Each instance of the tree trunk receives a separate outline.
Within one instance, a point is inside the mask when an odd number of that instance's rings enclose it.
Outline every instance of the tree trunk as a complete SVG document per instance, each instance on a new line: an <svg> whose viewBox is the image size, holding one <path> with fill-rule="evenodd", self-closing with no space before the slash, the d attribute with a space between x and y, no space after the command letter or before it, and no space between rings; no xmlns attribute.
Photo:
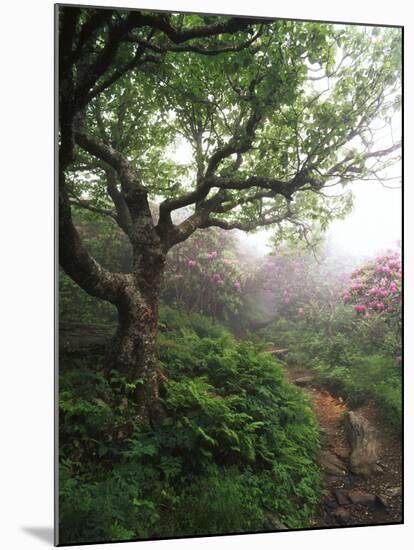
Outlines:
<svg viewBox="0 0 414 550"><path fill-rule="evenodd" d="M118 329L110 345L107 361L109 367L119 370L132 383L137 383L135 398L139 406L139 413L143 422L152 426L162 414L162 409L159 397L159 384L163 377L161 370L156 348L156 341L158 318L161 268L153 269L149 265L145 273L127 275L127 280L122 297L117 304L118 312Z"/></svg>

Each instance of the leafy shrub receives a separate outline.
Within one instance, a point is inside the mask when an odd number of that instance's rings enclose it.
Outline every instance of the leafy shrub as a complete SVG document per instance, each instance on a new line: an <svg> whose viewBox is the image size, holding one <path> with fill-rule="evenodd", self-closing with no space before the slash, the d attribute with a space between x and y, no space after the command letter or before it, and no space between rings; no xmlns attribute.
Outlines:
<svg viewBox="0 0 414 550"><path fill-rule="evenodd" d="M305 527L309 525L313 509L320 495L319 472L314 460L318 445L318 432L312 408L302 392L287 382L281 367L263 348L263 343L239 342L222 327L199 315L182 315L164 306L160 325L159 354L168 378L161 392L165 415L156 429L150 430L137 422L133 392L123 383L121 373L101 371L98 363L76 362L72 370L66 367L61 379L61 499L60 514L62 542L112 540L266 530L269 512L289 527Z"/></svg>
<svg viewBox="0 0 414 550"><path fill-rule="evenodd" d="M398 366L389 358L378 355L357 357L349 366L333 367L325 363L321 363L314 368L318 375L320 382L330 389L340 393L348 402L352 406L361 406L369 400L373 400L385 421L401 429L402 411L402 402L401 376Z"/></svg>
<svg viewBox="0 0 414 550"><path fill-rule="evenodd" d="M143 481L144 475L148 473L147 469L125 468L116 464L110 475L103 480L95 481L84 475L72 475L68 462L60 465L60 543L95 542L113 540L125 540L133 538L146 538L150 535L152 526L157 523L159 518L153 498L144 498ZM148 495L148 485L144 488ZM91 471L92 478L95 472Z"/></svg>
<svg viewBox="0 0 414 550"><path fill-rule="evenodd" d="M203 535L214 533L219 534L252 531L265 527L265 517L260 498L261 494L256 484L256 479L247 468L242 474L237 467L219 467L213 463L207 467L203 476L194 476L183 491L174 508L174 513L170 515L168 531L161 526L160 534L169 535L172 527L174 533L182 536L198 534Z"/></svg>

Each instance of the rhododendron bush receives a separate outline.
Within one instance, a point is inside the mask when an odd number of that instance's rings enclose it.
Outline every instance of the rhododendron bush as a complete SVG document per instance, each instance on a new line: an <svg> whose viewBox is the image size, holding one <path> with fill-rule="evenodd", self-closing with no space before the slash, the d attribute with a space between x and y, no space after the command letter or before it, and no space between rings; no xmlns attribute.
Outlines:
<svg viewBox="0 0 414 550"><path fill-rule="evenodd" d="M327 250L322 251L321 256L317 259L309 252L295 252L285 247L279 247L273 255L266 257L246 281L245 292L255 295L266 293L269 306L273 311L273 318L282 317L292 320L303 320L314 323L316 325L330 317L333 310L340 302L337 295L342 291L345 268L339 265Z"/></svg>
<svg viewBox="0 0 414 550"><path fill-rule="evenodd" d="M198 233L173 249L168 257L167 266L164 278L164 299L182 310L203 313L215 318L224 319L238 312L241 306L242 288L245 274L237 254L237 246L234 236L230 233L214 228Z"/></svg>
<svg viewBox="0 0 414 550"><path fill-rule="evenodd" d="M257 266L256 270L249 278L246 285L246 290L252 294L265 293L271 297L271 302L275 314L292 316L304 314L304 306L308 303L312 290L309 284L309 279L311 275L310 264L307 257L296 255L290 255L284 251L280 251L274 255L265 257L261 263Z"/></svg>
<svg viewBox="0 0 414 550"><path fill-rule="evenodd" d="M373 315L382 315L387 318L399 321L401 316L401 281L402 275L401 258L399 252L393 252L378 257L366 263L359 268L353 271L351 275L351 283L343 295L344 302L353 305L355 312L366 317Z"/></svg>

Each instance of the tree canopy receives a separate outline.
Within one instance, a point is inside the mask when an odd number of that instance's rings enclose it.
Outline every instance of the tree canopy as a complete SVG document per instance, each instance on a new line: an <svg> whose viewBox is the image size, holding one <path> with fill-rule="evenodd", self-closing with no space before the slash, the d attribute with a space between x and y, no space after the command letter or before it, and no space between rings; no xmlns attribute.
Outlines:
<svg viewBox="0 0 414 550"><path fill-rule="evenodd" d="M158 205L152 222L165 251L200 228L213 226L251 230L264 226L276 226L281 237L293 232L306 238L314 223L324 230L331 218L344 215L351 206L351 195L325 192L324 187L378 177L400 147L400 143L375 144L379 121L389 122L392 111L399 108L400 40L399 30L274 20L255 20L234 18L72 8L61 8L61 109L63 118L70 120L70 129L65 135L65 123L61 128L62 147L72 158L65 185L71 205L112 217L132 241L143 237L142 222L137 221L148 199ZM188 162L173 154L176 147L187 152ZM173 217L176 211L185 208L188 215ZM141 192L144 202L136 198Z"/></svg>

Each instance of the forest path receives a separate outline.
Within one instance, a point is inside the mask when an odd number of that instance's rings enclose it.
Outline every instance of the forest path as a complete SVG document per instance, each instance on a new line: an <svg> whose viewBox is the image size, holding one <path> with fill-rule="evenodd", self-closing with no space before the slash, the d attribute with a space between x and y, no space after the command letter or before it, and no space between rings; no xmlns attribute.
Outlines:
<svg viewBox="0 0 414 550"><path fill-rule="evenodd" d="M303 368L286 368L289 381L300 387L310 398L320 425L321 435L321 449L317 460L321 468L324 493L313 521L313 526L349 526L400 523L402 519L402 464L401 441L397 433L380 421L372 402L357 410L373 426L378 438L379 448L379 464L381 471L377 474L366 477L354 475L350 470L350 461L351 449L346 436L344 421L344 414L349 408L341 398L332 395L326 391L317 387L310 371Z"/></svg>

